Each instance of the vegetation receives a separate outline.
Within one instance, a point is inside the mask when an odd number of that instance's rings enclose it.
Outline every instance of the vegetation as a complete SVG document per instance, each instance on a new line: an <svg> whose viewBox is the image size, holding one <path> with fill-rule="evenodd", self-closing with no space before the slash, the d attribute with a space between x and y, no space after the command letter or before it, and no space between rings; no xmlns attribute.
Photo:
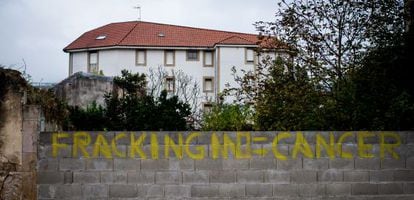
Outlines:
<svg viewBox="0 0 414 200"><path fill-rule="evenodd" d="M353 0L349 1L317 0L301 1L303 0L286 1L282 0L274 22L270 23L260 22L256 24L261 33L263 42L276 41L286 44L291 52L296 54L292 63L291 58L280 57L274 62L269 58L265 58L260 64L256 73L245 72L243 77L234 77L241 87L227 90L228 94L236 95L240 103L255 102L255 130L262 130L405 130L414 128L414 98L413 79L409 77L409 63L413 63L412 52L412 27L410 33L405 33L403 0L388 0L379 2Z"/></svg>
<svg viewBox="0 0 414 200"><path fill-rule="evenodd" d="M177 96L168 97L166 90L162 91L158 97L147 94L146 85L147 85L145 75L137 73L133 74L123 69L121 76L114 78L114 83L119 89L105 95L106 108L98 106L94 103L85 109L75 107L71 109L70 122L68 128L76 130L171 130L186 130L191 128L187 126L186 118L191 114L189 105L180 101Z"/></svg>
<svg viewBox="0 0 414 200"><path fill-rule="evenodd" d="M252 130L253 124L253 113L249 106L245 106L234 104L218 104L213 106L211 111L204 113L203 119L202 130L207 131L245 131Z"/></svg>

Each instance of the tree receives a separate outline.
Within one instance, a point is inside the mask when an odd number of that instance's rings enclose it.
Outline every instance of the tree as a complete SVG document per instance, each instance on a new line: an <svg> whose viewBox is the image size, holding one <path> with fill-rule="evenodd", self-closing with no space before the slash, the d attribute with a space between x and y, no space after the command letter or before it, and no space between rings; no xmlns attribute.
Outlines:
<svg viewBox="0 0 414 200"><path fill-rule="evenodd" d="M238 105L234 104L215 104L212 108L212 110L208 112L204 113L203 117L202 126L202 130L207 131L245 131L252 130L253 126L252 124L253 120L253 113L249 106Z"/></svg>
<svg viewBox="0 0 414 200"><path fill-rule="evenodd" d="M282 0L278 5L280 7L276 13L276 21L271 23L259 22L255 24L263 36L268 36L261 38L274 37L279 41L281 41L297 51L296 61L299 65L307 70L312 76L322 83L324 87L331 89L337 79L342 79L347 71L352 70L361 59L365 52L371 48L383 45L388 45L386 41L392 41L392 37L400 37L404 28L404 13L403 0L384 0L380 2L367 0L349 0L345 1L329 0L296 0L290 1ZM334 85L340 88L340 85L336 84Z"/></svg>

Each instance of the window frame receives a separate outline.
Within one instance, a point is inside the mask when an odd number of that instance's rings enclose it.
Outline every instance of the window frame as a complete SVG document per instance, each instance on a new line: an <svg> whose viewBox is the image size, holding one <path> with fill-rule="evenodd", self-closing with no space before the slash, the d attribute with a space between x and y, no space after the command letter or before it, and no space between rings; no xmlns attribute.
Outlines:
<svg viewBox="0 0 414 200"><path fill-rule="evenodd" d="M136 66L146 66L147 64L147 50L145 49L137 49L135 53L135 58L136 56L135 62ZM143 52L144 54L144 61L143 63L139 63L139 52Z"/></svg>
<svg viewBox="0 0 414 200"><path fill-rule="evenodd" d="M255 49L253 48L245 48L245 64L254 64L256 59L255 56ZM251 50L252 50L253 54L253 60L248 60L248 51Z"/></svg>
<svg viewBox="0 0 414 200"><path fill-rule="evenodd" d="M203 66L206 67L213 67L214 65L214 60L215 62L214 57L214 51L210 50L206 50L204 51L203 52ZM206 62L206 55L207 53L211 53L211 65L207 65Z"/></svg>
<svg viewBox="0 0 414 200"><path fill-rule="evenodd" d="M203 76L203 92L208 93L213 93L214 91L214 77L212 76ZM206 81L207 79L211 79L211 90L207 90L206 87Z"/></svg>
<svg viewBox="0 0 414 200"><path fill-rule="evenodd" d="M173 76L165 76L165 87L164 87L167 92L172 92L174 93L176 88L175 83L175 77ZM171 91L170 88L168 86L169 80L171 80L173 85L173 87Z"/></svg>
<svg viewBox="0 0 414 200"><path fill-rule="evenodd" d="M213 108L213 104L210 102L203 102L202 105L202 109L203 113L211 112ZM209 111L206 110L207 107L209 107Z"/></svg>
<svg viewBox="0 0 414 200"><path fill-rule="evenodd" d="M99 73L99 52L97 51L90 51L88 52L87 67L88 65L87 70L87 72L90 73ZM91 61L90 63L91 58L91 54L93 54L96 53L96 72L92 72L91 67Z"/></svg>
<svg viewBox="0 0 414 200"><path fill-rule="evenodd" d="M164 50L164 66L168 66L171 67L175 66L175 50ZM173 62L172 64L168 64L167 61L168 56L167 55L168 53L172 53L173 57L172 55Z"/></svg>
<svg viewBox="0 0 414 200"><path fill-rule="evenodd" d="M186 61L199 61L200 59L200 55L199 50L186 50ZM189 53L196 53L196 58L192 59L193 58L189 58Z"/></svg>

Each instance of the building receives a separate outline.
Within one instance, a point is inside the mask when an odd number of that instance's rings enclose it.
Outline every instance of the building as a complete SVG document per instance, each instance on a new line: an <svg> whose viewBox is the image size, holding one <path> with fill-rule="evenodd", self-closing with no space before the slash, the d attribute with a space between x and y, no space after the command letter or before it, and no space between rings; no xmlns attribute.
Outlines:
<svg viewBox="0 0 414 200"><path fill-rule="evenodd" d="M79 72L102 73L107 76L119 75L122 69L126 69L135 73L148 73L150 68L160 67L168 71L181 71L199 81L202 93L203 105L210 107L209 102L215 101L216 97L227 86L236 86L231 70L232 66L248 71L254 71L259 59L255 51L258 46L258 35L180 26L139 21L113 23L88 31L64 48L64 52L69 53L69 75ZM174 77L166 75L164 83L167 90L171 91L175 89ZM274 50L267 53L274 57L283 52Z"/></svg>

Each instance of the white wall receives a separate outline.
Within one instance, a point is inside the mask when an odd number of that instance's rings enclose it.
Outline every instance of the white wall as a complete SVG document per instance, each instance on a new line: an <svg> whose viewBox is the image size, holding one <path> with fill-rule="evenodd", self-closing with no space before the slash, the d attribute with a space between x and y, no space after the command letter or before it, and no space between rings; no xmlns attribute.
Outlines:
<svg viewBox="0 0 414 200"><path fill-rule="evenodd" d="M86 72L87 72L87 66L88 54L85 52L78 52L74 53L71 53L73 57L72 58L72 73L81 72L79 71Z"/></svg>

